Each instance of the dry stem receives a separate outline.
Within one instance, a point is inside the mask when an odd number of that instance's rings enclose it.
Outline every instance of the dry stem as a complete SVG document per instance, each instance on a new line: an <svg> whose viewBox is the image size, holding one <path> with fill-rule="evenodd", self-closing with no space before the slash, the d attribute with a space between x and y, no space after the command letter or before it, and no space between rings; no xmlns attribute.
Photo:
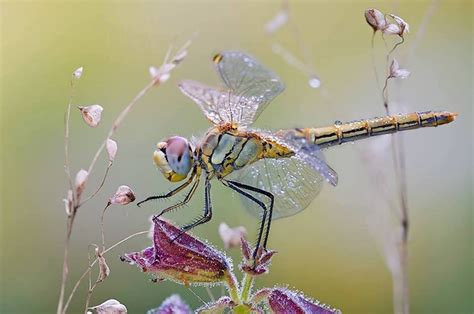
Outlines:
<svg viewBox="0 0 474 314"><path fill-rule="evenodd" d="M73 98L74 94L74 90L75 84L74 85L75 78L73 77L70 83L71 87L70 96L65 117L64 149L65 157L65 162L64 166L67 177L70 191L73 191L72 196L72 208L70 208L71 211L67 218L67 231L65 244L65 248L63 258L62 277L61 281L59 301L58 302L57 313L60 314L62 310L64 297L65 285L67 280L68 272L68 263L69 247L70 239L72 231L72 227L76 210L76 196L74 192L74 186L71 175L70 170L69 147L69 129L70 115Z"/></svg>
<svg viewBox="0 0 474 314"><path fill-rule="evenodd" d="M57 314L65 313L65 308L63 307L65 286L68 275L68 264L70 240L76 214L78 209L84 202L81 204L77 204L77 197L75 197L75 193L73 193L73 207L70 214L67 219L67 231L66 238L63 261L63 266L60 292L57 310ZM93 168L98 159L99 156L105 147L107 141L114 133L121 124L126 115L137 102L141 98L158 82L154 79L141 90L125 108L119 115L113 124L106 138L101 145L93 158L88 170L89 176ZM70 174L68 146L69 148L69 125L72 96L71 97L66 114L65 129L66 127L65 136L65 167L71 189L74 191L72 180ZM96 194L105 181L105 176L98 190L90 197L85 200L87 201ZM75 83L71 82L73 88ZM108 168L106 174L108 173Z"/></svg>
<svg viewBox="0 0 474 314"><path fill-rule="evenodd" d="M98 258L96 256L96 259L91 263L89 263L89 266L80 277L75 284L65 304L63 311L66 312L75 293L77 289L82 281L91 271L93 266L98 262ZM110 247L102 252L102 255L104 255L119 245L123 243L136 236L149 233L149 230L144 230L146 231L141 231L128 236Z"/></svg>

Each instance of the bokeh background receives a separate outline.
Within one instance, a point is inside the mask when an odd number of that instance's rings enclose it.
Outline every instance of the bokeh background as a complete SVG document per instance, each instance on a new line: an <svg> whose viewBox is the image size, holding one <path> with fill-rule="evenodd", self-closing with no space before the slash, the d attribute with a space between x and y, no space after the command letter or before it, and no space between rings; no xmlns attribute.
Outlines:
<svg viewBox="0 0 474 314"><path fill-rule="evenodd" d="M398 14L410 23L411 33L396 54L401 64L413 72L409 79L391 84L391 102L402 111L448 110L461 114L455 123L440 128L412 131L404 135L411 228L409 243L409 276L411 307L413 313L471 313L473 309L473 209L472 46L472 1L290 1L290 13L323 85L319 90L310 88L305 75L282 60L271 48L274 39L301 58L302 54L291 27L286 26L272 39L263 32L263 25L277 13L281 6L279 1L238 2L234 1L1 1L1 48L0 52L1 122L1 272L0 313L50 313L56 311L66 222L62 199L67 191L63 166L63 118L69 94L70 75L78 66L84 66L84 74L77 86L75 105L98 103L105 108L101 124L95 129L87 128L76 109L71 114L71 159L73 172L86 168L117 114L149 80L148 66L160 64L170 44L180 45L197 32L187 58L166 84L150 91L132 111L114 137L120 146L117 158L103 190L96 199L80 210L73 233L69 288L87 266L87 244L100 242L99 215L107 199L120 184L131 185L140 200L151 194L166 191L171 187L152 165L151 154L157 141L169 135L198 135L210 125L195 105L178 91L176 84L181 79L190 78L212 84L219 83L209 58L222 49L238 49L251 53L280 75L287 84L287 90L271 104L256 123L259 128L279 128L299 126L318 126L384 114L373 73L370 45L371 32L363 17L364 9L371 7ZM327 161L339 172L340 184L335 188L327 186L307 210L293 217L277 221L272 226L270 247L279 250L269 274L258 281L257 286L289 285L349 313L388 313L392 311L392 284L383 249L396 224L396 214L388 209L376 186L393 184L392 163L385 139L375 139L327 150ZM120 254L141 249L151 242L145 237L139 237L115 249L109 256L110 278L96 289L91 304L98 304L109 298L119 299L134 314L157 306L171 293L179 293L195 309L202 302L186 288L170 282L152 284L140 270L117 261ZM214 183L213 196L215 214L212 222L195 230L195 234L223 247L216 229L220 222L247 227L251 240L255 237L257 225L233 193ZM158 203L139 208L133 205L111 208L106 217L106 241L111 244L132 233L149 228L148 217L168 203ZM190 205L168 216L179 223L184 223L200 213L202 206L201 192ZM81 313L84 304L86 287L82 284L70 312ZM375 54L379 69L383 67L385 47L377 35ZM97 184L105 168L107 158L103 155L91 180ZM192 290L206 300L210 299L203 288L196 287ZM231 251L230 255L238 262L239 251Z"/></svg>

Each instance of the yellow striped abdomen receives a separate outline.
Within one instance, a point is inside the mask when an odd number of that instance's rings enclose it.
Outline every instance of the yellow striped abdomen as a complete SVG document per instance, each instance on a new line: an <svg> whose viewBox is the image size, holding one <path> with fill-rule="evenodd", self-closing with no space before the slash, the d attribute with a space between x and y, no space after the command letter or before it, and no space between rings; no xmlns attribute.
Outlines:
<svg viewBox="0 0 474 314"><path fill-rule="evenodd" d="M393 133L400 131L415 129L423 127L435 127L452 122L458 114L447 112L437 112L429 111L427 112L418 112L406 114L401 114L344 123L336 123L331 126L316 128L309 128L285 130L279 132L286 135L290 135L297 138L305 138L308 142L316 144L323 148L378 135Z"/></svg>

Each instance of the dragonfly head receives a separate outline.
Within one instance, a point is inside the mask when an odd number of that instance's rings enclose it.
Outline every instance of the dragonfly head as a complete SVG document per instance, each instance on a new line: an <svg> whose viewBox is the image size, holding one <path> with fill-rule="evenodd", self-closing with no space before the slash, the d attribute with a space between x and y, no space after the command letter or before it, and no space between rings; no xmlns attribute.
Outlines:
<svg viewBox="0 0 474 314"><path fill-rule="evenodd" d="M192 167L194 150L192 145L185 138L177 136L173 136L157 144L157 148L153 155L153 160L154 162L163 174L169 181L174 182L180 181L186 178Z"/></svg>

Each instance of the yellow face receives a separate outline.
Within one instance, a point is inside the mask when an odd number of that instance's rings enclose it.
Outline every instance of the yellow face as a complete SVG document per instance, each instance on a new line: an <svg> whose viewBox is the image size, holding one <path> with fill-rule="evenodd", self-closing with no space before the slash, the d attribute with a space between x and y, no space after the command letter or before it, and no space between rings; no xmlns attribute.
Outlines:
<svg viewBox="0 0 474 314"><path fill-rule="evenodd" d="M157 144L157 148L153 155L153 160L165 177L167 179L172 182L177 182L186 178L193 165L193 150L191 146L185 138L177 136L175 136Z"/></svg>

